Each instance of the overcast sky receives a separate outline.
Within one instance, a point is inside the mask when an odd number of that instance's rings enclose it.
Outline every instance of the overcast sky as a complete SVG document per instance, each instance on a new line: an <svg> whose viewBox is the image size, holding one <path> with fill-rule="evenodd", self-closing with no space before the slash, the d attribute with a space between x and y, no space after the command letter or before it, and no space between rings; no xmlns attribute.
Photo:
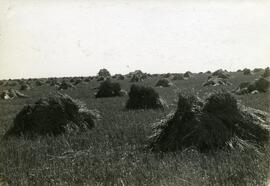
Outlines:
<svg viewBox="0 0 270 186"><path fill-rule="evenodd" d="M146 72L153 73L180 72L190 71L197 72L222 68L230 70L235 70L246 67L252 68L270 66L270 0L251 1L237 0L232 1L222 0L211 1L201 0L194 1L182 0L70 0L11 0L0 0L0 78L44 77L55 76L84 76L95 75L100 68L106 68L112 73L126 73L139 69Z"/></svg>

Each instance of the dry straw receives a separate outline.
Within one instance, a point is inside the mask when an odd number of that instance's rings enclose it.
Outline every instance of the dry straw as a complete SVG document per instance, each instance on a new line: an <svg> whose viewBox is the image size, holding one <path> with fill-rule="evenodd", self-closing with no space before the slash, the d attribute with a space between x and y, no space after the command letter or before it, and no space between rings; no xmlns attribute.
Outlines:
<svg viewBox="0 0 270 186"><path fill-rule="evenodd" d="M230 93L214 93L204 100L194 96L185 96L180 94L179 97L177 109L174 113L169 114L166 118L157 123L154 124L154 132L150 139L149 147L154 151L169 151L182 150L188 148L196 148L203 152L217 149L230 148L228 149L239 147L243 149L259 146L263 146L269 139L269 121L267 121L267 113L246 107L237 103L236 99Z"/></svg>

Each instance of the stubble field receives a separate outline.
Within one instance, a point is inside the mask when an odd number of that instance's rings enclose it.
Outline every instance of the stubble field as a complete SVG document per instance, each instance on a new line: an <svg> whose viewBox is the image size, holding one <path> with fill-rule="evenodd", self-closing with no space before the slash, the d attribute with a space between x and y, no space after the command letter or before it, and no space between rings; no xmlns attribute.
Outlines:
<svg viewBox="0 0 270 186"><path fill-rule="evenodd" d="M179 91L204 97L215 91L230 91L235 89L241 82L255 80L261 73L246 76L239 72L233 72L229 81L233 84L229 86L205 87L201 85L207 80L207 74L197 74L189 79L174 81L175 86L168 88L161 88L155 87L156 91L168 102L169 108L163 110L140 110L130 111L124 109L127 97L99 98L94 98L95 88L100 84L95 80L79 84L73 89L60 91L87 104L88 108L98 109L103 117L91 131L78 135L64 135L56 137L43 137L33 140L27 140L23 138L17 138L2 140L3 135L12 126L14 118L24 105L33 103L41 97L58 90L54 87L46 85L38 87L34 86L31 90L20 91L30 96L26 99L0 100L0 180L6 181L11 185L126 185L162 185L166 186L173 185L266 185L269 176L270 156L269 149L264 152L244 151L237 149L230 151L220 151L209 153L201 153L194 149L187 149L181 152L167 153L156 153L148 151L145 147L148 139L152 132L152 123L158 121L176 108L177 95ZM240 101L248 106L270 112L270 96L266 92L253 95L249 94L235 97ZM159 78L153 77L142 82L134 83L153 87ZM132 83L127 79L115 81L120 83L122 88L128 91ZM1 90L8 88L0 86Z"/></svg>

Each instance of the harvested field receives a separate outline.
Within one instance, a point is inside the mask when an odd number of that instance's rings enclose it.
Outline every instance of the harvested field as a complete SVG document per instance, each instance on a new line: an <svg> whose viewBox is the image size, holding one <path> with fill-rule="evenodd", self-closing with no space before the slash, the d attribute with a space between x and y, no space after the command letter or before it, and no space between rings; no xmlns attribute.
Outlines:
<svg viewBox="0 0 270 186"><path fill-rule="evenodd" d="M155 86L156 82L161 78L157 75L136 84L151 87L166 101L169 107L162 109L146 109L124 110L128 96L96 99L95 92L100 83L96 79L92 79L86 84L78 84L75 89L61 90L66 94L85 103L87 108L99 110L102 118L93 129L74 135L64 133L55 137L51 136L38 137L34 140L29 140L22 137L12 137L7 140L1 140L0 147L0 175L11 185L81 185L85 184L92 185L200 185L264 185L268 177L269 169L269 146L266 151L243 150L236 147L230 151L220 150L210 153L203 153L198 150L190 148L180 151L164 153L152 152L146 148L149 144L148 137L153 134L151 124L159 121L178 107L175 102L178 98L179 91L186 95L195 94L203 99L211 93L224 90L233 91L243 82L249 82L259 78L261 74L255 73L247 76L240 72L229 73L231 85L225 86L215 86L203 87L202 85L207 79L209 74L200 74L186 80L174 80L175 87L161 88ZM13 125L13 120L26 104L33 104L41 98L58 89L54 86L39 86L27 91L28 99L0 100L0 132L1 138ZM268 112L270 111L270 101L267 93L234 95L243 105ZM129 91L131 86L130 80L119 80L122 89ZM54 82L63 82L62 78L50 80ZM20 89L19 84L11 88ZM2 86L1 91L10 87Z"/></svg>

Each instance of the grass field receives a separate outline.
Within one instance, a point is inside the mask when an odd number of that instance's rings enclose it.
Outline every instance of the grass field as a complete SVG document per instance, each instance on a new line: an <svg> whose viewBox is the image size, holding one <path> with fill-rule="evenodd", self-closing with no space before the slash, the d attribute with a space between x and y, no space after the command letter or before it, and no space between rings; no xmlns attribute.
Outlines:
<svg viewBox="0 0 270 186"><path fill-rule="evenodd" d="M94 129L80 135L64 135L56 137L41 137L35 140L13 139L0 141L0 179L7 180L10 185L126 185L162 185L166 186L174 185L267 185L270 170L270 148L266 147L266 151L259 152L235 150L230 152L220 151L213 153L201 153L193 149L188 149L182 152L168 153L151 153L144 148L147 143L147 138L152 133L151 124L159 120L174 109L178 91L197 94L202 98L212 91L223 90L233 90L242 82L256 79L260 74L245 76L241 73L231 73L232 77L229 81L233 84L229 86L202 87L202 83L208 78L206 74L196 75L188 80L182 80L174 81L176 86L169 88L155 88L159 93L169 104L169 108L163 111L159 110L145 110L127 111L123 108L128 97L104 98L95 99L93 88L100 84L94 80L85 84L79 84L75 90L62 91L77 99L85 102L88 107L98 109L103 117ZM31 90L20 91L31 97L26 99L0 100L0 134L1 138L12 124L14 118L25 104L33 103L38 99L56 90L56 88L45 85L40 87L35 87ZM246 95L236 96L242 103L248 106L270 112L270 99L269 94L260 93L255 95ZM154 86L158 78L152 78L139 83L145 85ZM131 84L128 80L119 81L123 89L128 91Z"/></svg>

